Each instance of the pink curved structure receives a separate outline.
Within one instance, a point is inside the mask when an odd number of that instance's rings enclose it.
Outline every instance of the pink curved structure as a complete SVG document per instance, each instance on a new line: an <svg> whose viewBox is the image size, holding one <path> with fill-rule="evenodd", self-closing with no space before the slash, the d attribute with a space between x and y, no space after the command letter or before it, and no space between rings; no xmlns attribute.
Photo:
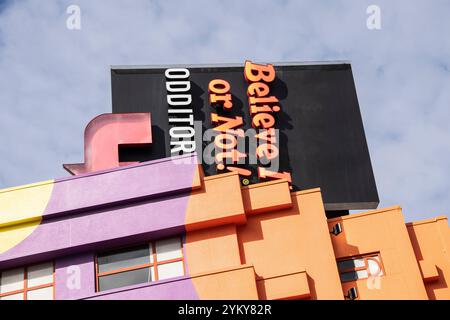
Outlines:
<svg viewBox="0 0 450 320"><path fill-rule="evenodd" d="M119 145L131 145L152 144L151 117L150 113L124 113L122 114L103 114L96 117L85 127L84 140L85 145L84 149L84 163L70 164L64 164L63 166L70 174L75 175L113 168L130 164L134 162L119 163Z"/></svg>

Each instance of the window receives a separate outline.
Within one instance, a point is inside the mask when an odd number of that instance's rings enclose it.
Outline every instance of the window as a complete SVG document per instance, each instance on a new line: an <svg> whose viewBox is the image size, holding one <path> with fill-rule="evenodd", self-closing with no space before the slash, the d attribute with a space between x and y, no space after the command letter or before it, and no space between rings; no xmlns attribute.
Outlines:
<svg viewBox="0 0 450 320"><path fill-rule="evenodd" d="M379 254L369 255L350 258L352 259L341 260L337 262L339 272L340 276L341 282L345 282L354 281L361 279L365 279L371 277L384 276L383 266L382 268L381 258Z"/></svg>
<svg viewBox="0 0 450 320"><path fill-rule="evenodd" d="M8 270L0 272L0 300L54 300L54 285L55 281L54 274L54 266L53 262L42 263L42 264Z"/></svg>
<svg viewBox="0 0 450 320"><path fill-rule="evenodd" d="M182 248L182 242L180 238L170 238L131 248L124 249L98 254L96 261L96 283L97 291L103 291L120 287L172 278L185 275L185 269Z"/></svg>

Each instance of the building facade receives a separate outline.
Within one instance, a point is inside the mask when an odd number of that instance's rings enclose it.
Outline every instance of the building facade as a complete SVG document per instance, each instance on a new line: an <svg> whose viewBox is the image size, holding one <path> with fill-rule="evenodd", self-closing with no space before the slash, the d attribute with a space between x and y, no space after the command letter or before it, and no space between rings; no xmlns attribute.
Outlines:
<svg viewBox="0 0 450 320"><path fill-rule="evenodd" d="M241 187L237 172L205 177L193 154L89 173L0 191L0 241L1 299L314 299L450 299L450 261L449 251L450 233L446 217L405 224L400 206L326 219L320 188L291 192L287 180L278 180Z"/></svg>
<svg viewBox="0 0 450 320"><path fill-rule="evenodd" d="M73 176L8 189L0 190L0 300L73 299L95 300L112 299L329 299L450 299L450 231L446 216L406 224L399 206L347 214L338 210L342 204L333 203L333 197L325 204L323 191L320 187L293 190L290 179L281 178L264 180L244 186L239 171L207 174L195 153L140 162L121 159L120 146L164 145L151 125L153 117L149 112L104 114L91 121L85 129L85 163L64 165ZM359 186L347 185L351 200L358 196ZM376 190L370 189L361 198L378 200ZM364 206L376 206L377 202L365 201ZM334 180L327 178L328 185L333 188Z"/></svg>

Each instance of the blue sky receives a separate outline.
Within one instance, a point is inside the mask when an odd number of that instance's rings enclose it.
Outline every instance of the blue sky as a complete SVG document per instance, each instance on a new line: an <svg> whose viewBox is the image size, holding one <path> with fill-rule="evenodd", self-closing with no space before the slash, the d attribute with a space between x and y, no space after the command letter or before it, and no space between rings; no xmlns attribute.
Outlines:
<svg viewBox="0 0 450 320"><path fill-rule="evenodd" d="M261 61L292 61L347 60L351 61L373 166L381 201L380 206L401 205L407 221L448 214L450 205L450 39L447 33L450 28L450 2L445 0L423 1L366 1L362 0L304 1L146 1L142 0L124 1L72 1L0 0L0 156L0 188L65 176L61 164L79 162L83 159L83 129L95 115L111 111L110 65L243 62L246 58ZM81 7L81 30L71 31L66 28L66 7L75 3ZM366 7L372 3L381 7L381 30L368 30L366 26Z"/></svg>

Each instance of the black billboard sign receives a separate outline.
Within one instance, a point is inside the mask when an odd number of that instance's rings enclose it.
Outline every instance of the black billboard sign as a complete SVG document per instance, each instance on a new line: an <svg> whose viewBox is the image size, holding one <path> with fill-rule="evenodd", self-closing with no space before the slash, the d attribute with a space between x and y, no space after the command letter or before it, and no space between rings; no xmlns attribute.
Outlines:
<svg viewBox="0 0 450 320"><path fill-rule="evenodd" d="M331 211L376 208L379 202L350 64L346 63L306 64L299 63L281 64L258 64L249 61L241 65L212 65L137 67L113 67L111 71L112 81L112 104L114 113L137 112L151 112L153 145L143 148L121 148L120 153L121 161L144 161L168 157L172 155L196 151L198 155L205 154L212 142L224 152L213 152L214 162L202 161L205 174L209 175L238 170L243 184L254 183L269 179L285 178L291 181L292 190L299 190L320 187L326 210ZM235 144L247 141L246 152L239 152ZM210 142L204 139L208 130L216 133ZM248 139L254 137L257 143L248 147Z"/></svg>

